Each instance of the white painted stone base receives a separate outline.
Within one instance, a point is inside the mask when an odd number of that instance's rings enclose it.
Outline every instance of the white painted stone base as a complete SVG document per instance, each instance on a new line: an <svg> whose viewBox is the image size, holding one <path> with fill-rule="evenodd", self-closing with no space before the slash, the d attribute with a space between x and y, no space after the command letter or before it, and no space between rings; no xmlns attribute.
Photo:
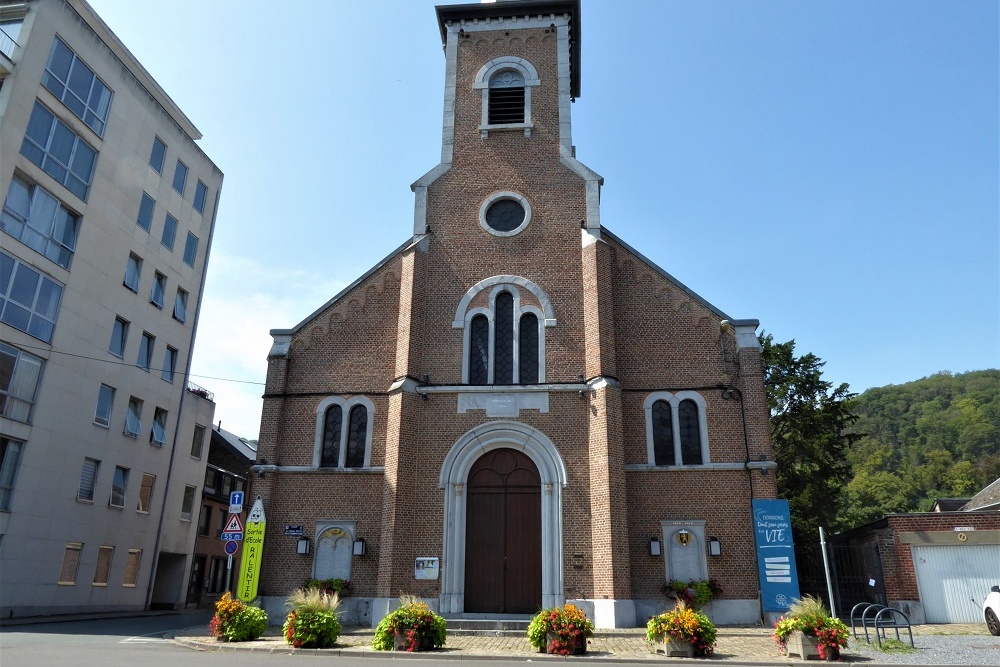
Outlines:
<svg viewBox="0 0 1000 667"><path fill-rule="evenodd" d="M567 599L567 603L572 604L582 609L593 622L596 629L630 628L637 627L636 608L634 601L630 600L595 599Z"/></svg>
<svg viewBox="0 0 1000 667"><path fill-rule="evenodd" d="M398 598L374 598L365 600L368 604L368 618L357 625L368 625L373 628L391 611L401 606ZM420 598L434 611L440 613L438 598Z"/></svg>
<svg viewBox="0 0 1000 667"><path fill-rule="evenodd" d="M372 614L373 600L366 598L347 597L341 599L341 605L338 611L338 618L343 627L364 627L369 625L373 628L377 621L372 624ZM260 596L258 600L268 616L268 624L272 626L281 626L285 621L289 610L285 607L286 598L281 596Z"/></svg>
<svg viewBox="0 0 1000 667"><path fill-rule="evenodd" d="M702 610L717 626L734 625L753 625L761 622L761 612L758 600L715 600L706 605ZM673 601L663 598L657 599L635 600L636 627L643 627L651 617L673 608Z"/></svg>

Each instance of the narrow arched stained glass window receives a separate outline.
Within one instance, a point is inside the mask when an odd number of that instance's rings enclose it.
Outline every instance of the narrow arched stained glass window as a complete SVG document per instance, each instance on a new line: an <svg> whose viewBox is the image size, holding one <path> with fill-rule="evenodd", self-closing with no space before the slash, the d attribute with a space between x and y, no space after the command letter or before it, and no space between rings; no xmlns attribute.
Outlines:
<svg viewBox="0 0 1000 667"><path fill-rule="evenodd" d="M489 321L485 315L477 315L472 320L470 326L469 377L469 383L476 385L488 385L489 343Z"/></svg>
<svg viewBox="0 0 1000 667"><path fill-rule="evenodd" d="M697 405L693 400L687 399L680 402L678 409L678 414L682 460L684 465L698 465L703 464L698 409Z"/></svg>
<svg viewBox="0 0 1000 667"><path fill-rule="evenodd" d="M514 70L503 70L493 75L489 82L488 124L512 124L525 122L525 81L522 74Z"/></svg>
<svg viewBox="0 0 1000 667"><path fill-rule="evenodd" d="M495 305L495 340L494 363L494 384L506 385L513 384L514 380L514 309L513 296L508 292L502 292L497 295Z"/></svg>
<svg viewBox="0 0 1000 667"><path fill-rule="evenodd" d="M367 409L361 405L357 405L350 410L347 448L345 462L345 468L359 468L364 466L365 449L367 432Z"/></svg>
<svg viewBox="0 0 1000 667"><path fill-rule="evenodd" d="M666 401L657 400L652 407L652 425L654 452L654 461L656 466L675 465L675 456L673 442L672 406Z"/></svg>
<svg viewBox="0 0 1000 667"><path fill-rule="evenodd" d="M325 415L320 467L337 467L339 463L340 442L341 436L343 413L341 406L332 404L327 410Z"/></svg>
<svg viewBox="0 0 1000 667"><path fill-rule="evenodd" d="M521 317L519 327L519 384L537 384L539 377L539 339L538 318L533 314L526 314Z"/></svg>

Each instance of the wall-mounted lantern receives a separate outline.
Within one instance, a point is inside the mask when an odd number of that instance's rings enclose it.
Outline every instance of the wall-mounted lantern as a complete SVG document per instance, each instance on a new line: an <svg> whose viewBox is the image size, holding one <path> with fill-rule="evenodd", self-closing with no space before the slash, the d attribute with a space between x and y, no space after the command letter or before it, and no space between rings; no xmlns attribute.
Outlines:
<svg viewBox="0 0 1000 667"><path fill-rule="evenodd" d="M308 554L310 551L310 540L306 537L300 537L297 541L296 554Z"/></svg>
<svg viewBox="0 0 1000 667"><path fill-rule="evenodd" d="M651 537L649 541L649 554L652 556L661 556L661 543L658 537Z"/></svg>
<svg viewBox="0 0 1000 667"><path fill-rule="evenodd" d="M720 540L716 537L709 537L708 541L709 553L710 556L721 556L721 544Z"/></svg>
<svg viewBox="0 0 1000 667"><path fill-rule="evenodd" d="M364 556L366 552L366 546L364 538L357 538L353 543L353 556Z"/></svg>

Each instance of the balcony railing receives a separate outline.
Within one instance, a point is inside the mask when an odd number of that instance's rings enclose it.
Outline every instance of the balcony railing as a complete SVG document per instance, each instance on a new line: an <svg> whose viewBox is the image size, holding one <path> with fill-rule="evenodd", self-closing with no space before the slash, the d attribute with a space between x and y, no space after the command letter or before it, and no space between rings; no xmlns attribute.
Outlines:
<svg viewBox="0 0 1000 667"><path fill-rule="evenodd" d="M189 392L213 402L214 402L214 394L206 389L188 380L186 388Z"/></svg>

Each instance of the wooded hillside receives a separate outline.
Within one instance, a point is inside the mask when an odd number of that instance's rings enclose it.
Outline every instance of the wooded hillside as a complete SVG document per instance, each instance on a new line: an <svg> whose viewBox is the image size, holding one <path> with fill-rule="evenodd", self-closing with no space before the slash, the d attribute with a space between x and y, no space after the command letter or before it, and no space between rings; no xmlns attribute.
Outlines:
<svg viewBox="0 0 1000 667"><path fill-rule="evenodd" d="M888 512L930 511L935 499L945 497L969 497L1000 476L1000 370L984 370L955 375L943 372L909 383L870 389L851 400L851 409L859 418L848 430L861 436L846 452L853 476L846 488L838 523L843 529L876 520Z"/></svg>

